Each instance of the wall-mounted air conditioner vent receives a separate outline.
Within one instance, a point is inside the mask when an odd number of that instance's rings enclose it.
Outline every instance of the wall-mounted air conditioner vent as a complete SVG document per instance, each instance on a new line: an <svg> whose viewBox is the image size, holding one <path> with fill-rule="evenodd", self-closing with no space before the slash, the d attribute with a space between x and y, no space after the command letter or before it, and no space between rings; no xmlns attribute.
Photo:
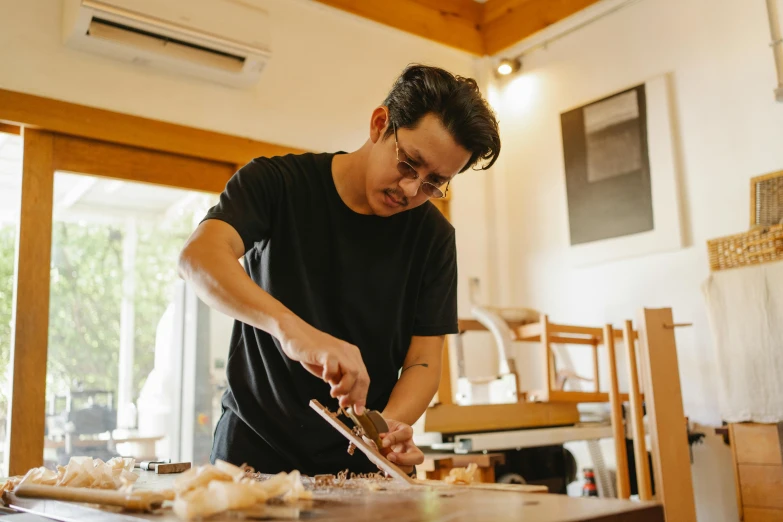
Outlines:
<svg viewBox="0 0 783 522"><path fill-rule="evenodd" d="M270 56L268 17L266 12L248 4L222 0L66 0L64 14L64 38L67 46L129 62L192 76L227 85L244 87L256 84Z"/></svg>

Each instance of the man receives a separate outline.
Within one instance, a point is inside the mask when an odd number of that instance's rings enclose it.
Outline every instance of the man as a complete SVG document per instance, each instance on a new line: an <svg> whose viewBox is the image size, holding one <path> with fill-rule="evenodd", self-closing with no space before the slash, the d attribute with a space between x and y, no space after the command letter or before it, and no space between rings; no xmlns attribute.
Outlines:
<svg viewBox="0 0 783 522"><path fill-rule="evenodd" d="M491 167L500 151L497 121L472 79L457 77L439 68L414 65L404 70L382 104L371 113L368 142L353 153L293 155L255 159L232 176L219 200L189 239L180 256L179 271L207 304L235 318L227 369L229 387L222 400L223 413L216 427L212 458L250 466L267 474L297 469L306 474L378 471L361 452L348 456L346 439L307 406L312 398L333 409L352 406L361 414L365 408L380 410L391 428L382 443L392 450L386 458L410 472L424 457L413 443L411 426L424 412L438 388L444 335L457 331L455 230L428 199L445 196L455 175L477 165ZM244 255L244 269L236 260Z"/></svg>

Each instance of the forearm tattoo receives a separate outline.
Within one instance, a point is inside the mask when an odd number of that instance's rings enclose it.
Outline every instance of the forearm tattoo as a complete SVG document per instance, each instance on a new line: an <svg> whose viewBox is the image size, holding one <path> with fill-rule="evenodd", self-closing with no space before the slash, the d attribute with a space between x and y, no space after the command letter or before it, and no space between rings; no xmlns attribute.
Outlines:
<svg viewBox="0 0 783 522"><path fill-rule="evenodd" d="M426 368L430 367L429 366L428 363L417 363L402 369L401 374L406 371L406 370L416 366L422 366Z"/></svg>

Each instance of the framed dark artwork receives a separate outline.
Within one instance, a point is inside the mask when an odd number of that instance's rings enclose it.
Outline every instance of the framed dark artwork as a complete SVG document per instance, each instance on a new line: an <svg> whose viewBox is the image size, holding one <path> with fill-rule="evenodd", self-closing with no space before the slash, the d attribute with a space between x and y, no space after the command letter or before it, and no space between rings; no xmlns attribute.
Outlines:
<svg viewBox="0 0 783 522"><path fill-rule="evenodd" d="M681 246L677 197L667 83L663 77L613 94L561 113L561 122L570 243L578 265L647 253Z"/></svg>

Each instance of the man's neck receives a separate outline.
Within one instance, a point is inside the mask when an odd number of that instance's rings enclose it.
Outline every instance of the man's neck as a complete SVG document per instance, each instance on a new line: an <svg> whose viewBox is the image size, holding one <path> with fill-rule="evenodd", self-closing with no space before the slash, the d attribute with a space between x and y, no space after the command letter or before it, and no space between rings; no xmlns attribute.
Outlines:
<svg viewBox="0 0 783 522"><path fill-rule="evenodd" d="M332 162L332 177L339 196L350 209L359 214L371 215L373 212L367 201L365 176L369 153L369 149L365 146L352 153L335 155Z"/></svg>

